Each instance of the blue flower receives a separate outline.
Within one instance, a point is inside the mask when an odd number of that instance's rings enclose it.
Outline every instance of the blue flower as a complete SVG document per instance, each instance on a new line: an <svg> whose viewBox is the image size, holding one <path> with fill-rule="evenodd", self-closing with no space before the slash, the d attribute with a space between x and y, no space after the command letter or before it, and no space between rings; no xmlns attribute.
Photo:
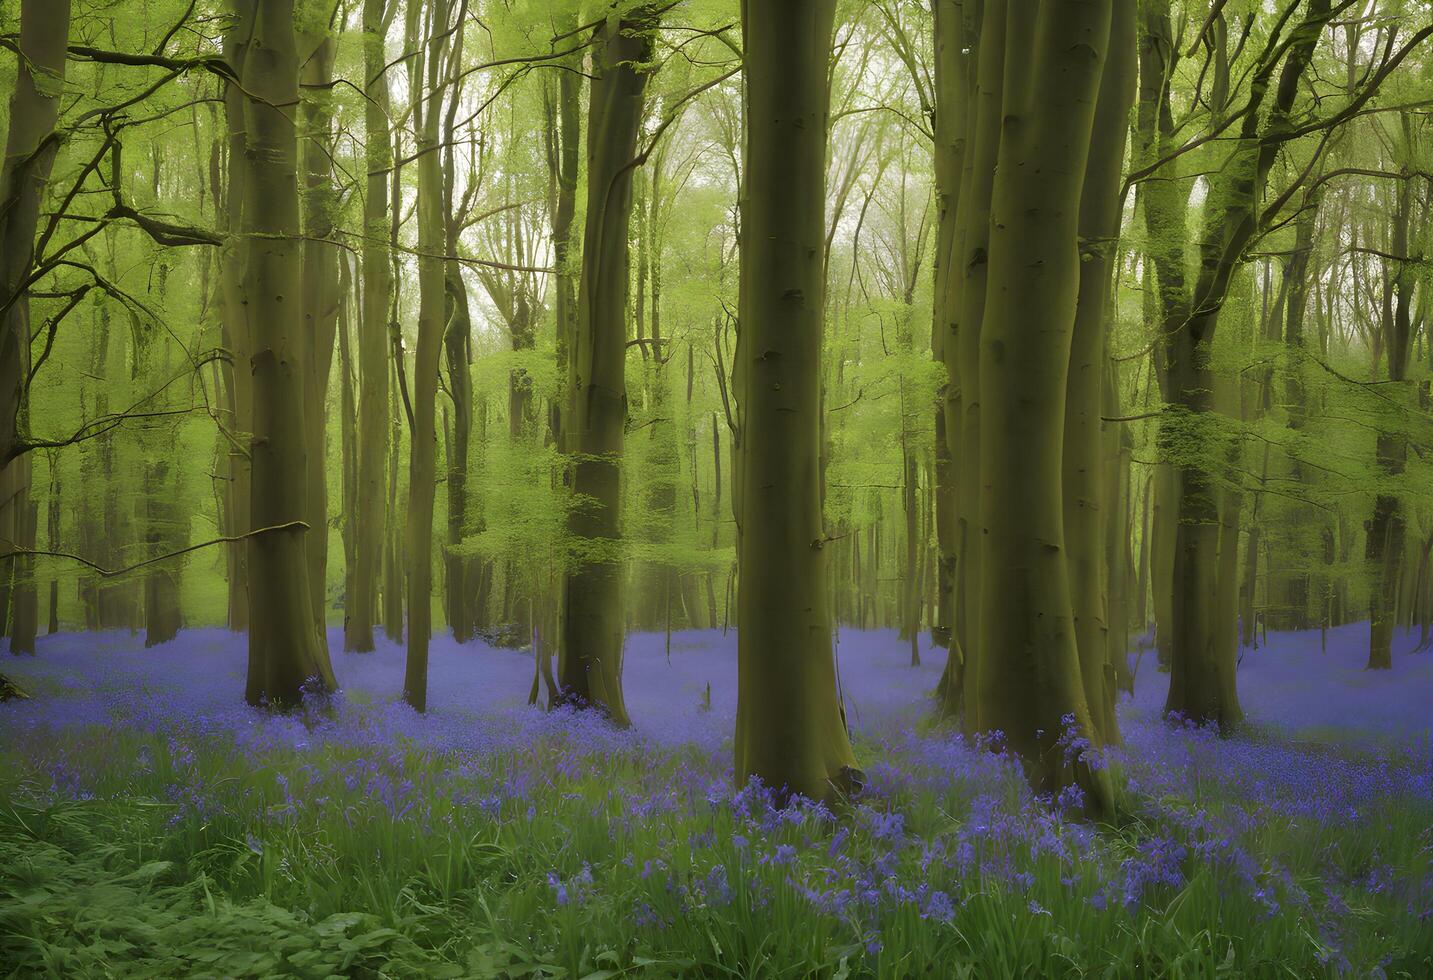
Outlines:
<svg viewBox="0 0 1433 980"><path fill-rule="evenodd" d="M549 872L547 876L547 882L554 894L555 900L558 906L566 906L569 901L569 897L566 887L556 872Z"/></svg>

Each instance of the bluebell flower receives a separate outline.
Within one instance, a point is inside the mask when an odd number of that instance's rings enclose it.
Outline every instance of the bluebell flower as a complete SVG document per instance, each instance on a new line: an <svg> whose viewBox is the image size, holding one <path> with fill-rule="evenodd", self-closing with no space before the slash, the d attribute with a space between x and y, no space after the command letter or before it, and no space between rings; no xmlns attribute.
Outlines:
<svg viewBox="0 0 1433 980"><path fill-rule="evenodd" d="M567 906L569 899L566 887L556 872L549 872L547 876L547 881L550 888L554 894L556 904L560 906Z"/></svg>

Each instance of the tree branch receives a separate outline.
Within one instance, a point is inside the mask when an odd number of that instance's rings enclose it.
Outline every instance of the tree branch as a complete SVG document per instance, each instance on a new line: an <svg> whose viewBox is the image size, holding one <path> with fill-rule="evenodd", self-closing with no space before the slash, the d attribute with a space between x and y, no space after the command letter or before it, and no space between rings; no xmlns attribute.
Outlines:
<svg viewBox="0 0 1433 980"><path fill-rule="evenodd" d="M116 569L108 569L82 556L67 552L19 548L0 554L0 561L23 557L54 557L72 560L89 568L102 578L114 578L151 565L218 544L234 543L260 535L279 531L310 530L310 525L300 519L286 523L260 528L238 535L222 536L192 545ZM0 543L13 547L13 542L1 538Z"/></svg>

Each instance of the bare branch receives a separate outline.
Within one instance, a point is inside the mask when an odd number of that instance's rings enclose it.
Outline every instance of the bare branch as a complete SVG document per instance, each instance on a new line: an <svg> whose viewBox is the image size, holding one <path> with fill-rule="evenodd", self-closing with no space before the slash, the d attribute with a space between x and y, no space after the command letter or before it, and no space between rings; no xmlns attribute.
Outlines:
<svg viewBox="0 0 1433 980"><path fill-rule="evenodd" d="M67 552L14 547L14 543L0 538L0 544L15 548L0 555L0 561L9 560L21 557L52 557L69 559L86 566L102 578L113 578L217 544L234 543L265 534L282 531L310 531L310 525L300 519L286 523L259 528L242 534L217 537L116 569L108 569L82 556Z"/></svg>

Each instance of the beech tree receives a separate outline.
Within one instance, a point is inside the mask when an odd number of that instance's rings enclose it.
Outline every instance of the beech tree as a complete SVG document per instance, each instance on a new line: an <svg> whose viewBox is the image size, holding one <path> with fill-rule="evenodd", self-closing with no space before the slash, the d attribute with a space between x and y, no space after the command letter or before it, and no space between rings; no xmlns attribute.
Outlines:
<svg viewBox="0 0 1433 980"><path fill-rule="evenodd" d="M70 24L70 3L26 2L21 6L16 81L11 97L4 159L0 166L0 539L0 546L8 556L35 545L36 504L31 500L32 469L27 455L31 412L29 393L33 363L30 340L31 320L28 287L33 268L40 207L60 142L55 130L66 66L65 52ZM5 607L12 652L33 653L38 616L32 562L20 556L5 562Z"/></svg>
<svg viewBox="0 0 1433 980"><path fill-rule="evenodd" d="M587 128L587 196L577 314L568 367L572 403L564 428L568 452L573 455L572 488L581 498L571 512L568 526L578 551L563 586L563 639L556 673L561 696L598 707L619 725L629 724L620 684L624 623L621 553L621 461L627 410L625 371L627 286L629 274L629 226L632 209L632 183L647 75L643 65L650 57L654 12L639 6L621 20L604 23L594 31L597 75L591 80Z"/></svg>
<svg viewBox="0 0 1433 980"><path fill-rule="evenodd" d="M389 454L389 380L391 257L388 250L390 170L393 158L388 119L390 104L384 35L398 5L388 0L365 0L362 19L365 87L365 196L361 245L362 301L358 335L358 416L356 512L353 516L355 565L345 608L345 647L361 653L374 649L373 631L378 619L377 598L385 537L386 466Z"/></svg>
<svg viewBox="0 0 1433 980"><path fill-rule="evenodd" d="M239 13L252 27L242 75L246 154L240 162L245 188L242 300L252 352L253 390L250 527L248 543L249 601L249 667L246 696L250 703L296 704L312 679L324 690L337 686L325 646L316 627L307 536L325 534L304 520L312 515L308 486L309 429L305 422L306 349L303 313L297 142L294 117L299 98L299 63L294 28L293 0L252 0L240 0Z"/></svg>
<svg viewBox="0 0 1433 980"><path fill-rule="evenodd" d="M819 800L852 789L859 779L835 682L827 585L820 466L820 362L824 286L824 216L829 52L835 0L801 0L784 6L744 3L742 20L746 79L746 126L741 247L742 286L736 388L742 439L735 489L740 501L738 680L735 769L739 783L755 775L771 786Z"/></svg>

